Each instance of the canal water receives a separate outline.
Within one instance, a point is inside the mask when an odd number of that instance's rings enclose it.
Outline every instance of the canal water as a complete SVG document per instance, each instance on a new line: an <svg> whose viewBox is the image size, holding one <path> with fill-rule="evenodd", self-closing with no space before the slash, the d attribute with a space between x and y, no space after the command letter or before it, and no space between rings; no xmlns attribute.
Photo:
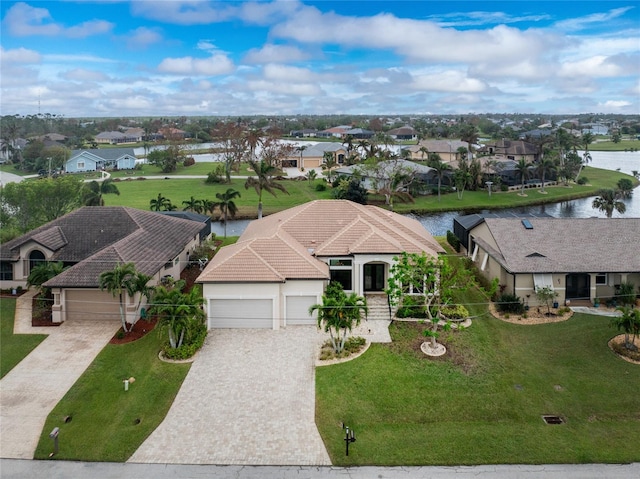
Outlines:
<svg viewBox="0 0 640 479"><path fill-rule="evenodd" d="M543 205L501 209L500 212L512 212L520 214L533 213L545 213L556 218L574 218L605 217L605 215L592 207L593 197ZM634 171L640 171L640 152L591 152L592 158L591 166L604 169L615 170L630 174ZM433 236L444 236L448 230L453 230L453 219L460 215L467 214L463 211L455 211L451 212L435 213L420 215L406 215L420 221ZM626 212L622 215L616 212L613 213L613 217L634 218L640 217L640 188L636 188L631 199L625 200ZM227 235L232 236L240 235L251 220L234 220L227 223ZM220 222L213 222L211 231L218 235L224 235L223 226ZM489 213L491 210L483 210L482 213Z"/></svg>

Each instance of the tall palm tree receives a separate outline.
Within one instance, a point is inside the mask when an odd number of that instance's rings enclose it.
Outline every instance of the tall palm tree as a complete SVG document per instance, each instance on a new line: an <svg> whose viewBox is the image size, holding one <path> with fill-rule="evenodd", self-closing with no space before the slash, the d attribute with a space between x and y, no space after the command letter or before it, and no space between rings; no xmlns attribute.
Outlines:
<svg viewBox="0 0 640 479"><path fill-rule="evenodd" d="M547 157L540 160L537 165L536 170L540 173L542 182L542 188L541 192L545 194L545 177L547 173L551 173L555 171L556 167L554 161Z"/></svg>
<svg viewBox="0 0 640 479"><path fill-rule="evenodd" d="M221 212L220 221L224 222L224 236L226 239L227 233L227 222L228 218L234 218L237 213L238 209L233 199L241 196L240 192L232 188L228 188L224 193L216 193L216 197L220 201L212 202L210 206L210 212L218 208Z"/></svg>
<svg viewBox="0 0 640 479"><path fill-rule="evenodd" d="M192 195L189 200L184 200L182 203L184 207L182 211L188 211L188 210L192 211L196 213L202 213L204 209L203 200L195 199Z"/></svg>
<svg viewBox="0 0 640 479"><path fill-rule="evenodd" d="M327 170L327 176L330 183L332 182L332 169L338 166L338 163L333 152L325 152L323 156L323 160L322 167L323 170Z"/></svg>
<svg viewBox="0 0 640 479"><path fill-rule="evenodd" d="M114 297L118 297L120 314L123 331L127 332L131 331L127 327L124 305L125 293L128 294L133 288L133 283L137 273L134 263L126 263L124 264L117 264L113 269L102 272L99 277L99 286L100 290L106 290L111 293Z"/></svg>
<svg viewBox="0 0 640 479"><path fill-rule="evenodd" d="M119 190L113 179L109 178L101 182L92 181L84 185L82 193L82 201L85 206L104 206L104 201L103 194L111 194L120 195Z"/></svg>
<svg viewBox="0 0 640 479"><path fill-rule="evenodd" d="M252 129L247 131L245 136L246 142L249 147L249 159L254 162L256 158L256 151L257 147L263 143L260 130L256 129Z"/></svg>
<svg viewBox="0 0 640 479"><path fill-rule="evenodd" d="M438 201L442 200L441 199L441 183L445 173L451 170L451 168L449 164L443 162L438 154L434 153L431 157L427 165L432 168L436 171L436 175L438 179L438 185L437 189L438 195Z"/></svg>
<svg viewBox="0 0 640 479"><path fill-rule="evenodd" d="M418 151L421 156L421 160L425 161L424 160L425 157L428 157L429 153L429 151L427 147L423 145L418 149Z"/></svg>
<svg viewBox="0 0 640 479"><path fill-rule="evenodd" d="M626 206L624 202L620 201L620 195L616 190L610 189L603 189L598 192L599 196L594 199L592 203L592 207L606 214L607 218L611 218L614 210L621 214L625 213L626 209Z"/></svg>
<svg viewBox="0 0 640 479"><path fill-rule="evenodd" d="M531 165L525 158L521 158L515 166L515 171L519 174L521 181L521 195L524 195L524 190L525 180L529 175L529 168Z"/></svg>
<svg viewBox="0 0 640 479"><path fill-rule="evenodd" d="M250 160L249 163L250 168L256 173L257 177L250 176L245 183L245 189L254 188L258 196L258 219L261 219L263 215L263 206L262 199L263 191L266 191L276 197L275 189L284 192L285 194L289 194L285 187L274 180L273 175L277 170L274 166L270 165L264 161L259 162Z"/></svg>

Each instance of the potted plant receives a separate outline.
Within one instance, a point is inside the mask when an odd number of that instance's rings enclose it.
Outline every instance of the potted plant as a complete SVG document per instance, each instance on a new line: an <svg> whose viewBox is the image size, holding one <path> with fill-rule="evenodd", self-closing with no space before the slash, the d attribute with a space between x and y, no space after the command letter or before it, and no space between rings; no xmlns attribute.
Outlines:
<svg viewBox="0 0 640 479"><path fill-rule="evenodd" d="M600 300L597 296L595 299L594 297L594 303L593 303L595 308L598 308L600 305Z"/></svg>

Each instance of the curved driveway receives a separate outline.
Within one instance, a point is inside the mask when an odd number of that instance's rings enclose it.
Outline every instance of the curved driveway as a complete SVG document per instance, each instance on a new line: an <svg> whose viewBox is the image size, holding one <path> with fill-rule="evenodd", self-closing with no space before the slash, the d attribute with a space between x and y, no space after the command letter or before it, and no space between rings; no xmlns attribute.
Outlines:
<svg viewBox="0 0 640 479"><path fill-rule="evenodd" d="M320 335L314 326L292 326L281 330L212 330L203 348L198 354L166 418L128 461L134 463L289 465L330 465L330 460L315 424L315 379L314 358Z"/></svg>

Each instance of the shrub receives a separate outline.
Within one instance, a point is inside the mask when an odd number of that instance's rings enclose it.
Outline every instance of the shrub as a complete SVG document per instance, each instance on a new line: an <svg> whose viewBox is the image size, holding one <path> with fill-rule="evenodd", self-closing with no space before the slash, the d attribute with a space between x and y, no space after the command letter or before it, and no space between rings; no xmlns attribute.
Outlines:
<svg viewBox="0 0 640 479"><path fill-rule="evenodd" d="M324 183L317 183L315 187L315 191L321 192L326 190L327 189L327 185Z"/></svg>
<svg viewBox="0 0 640 479"><path fill-rule="evenodd" d="M584 176L582 176L578 178L577 183L579 185L584 185L588 183L588 178Z"/></svg>
<svg viewBox="0 0 640 479"><path fill-rule="evenodd" d="M403 296L402 303L398 309L396 316L399 318L426 318L426 312L425 307L416 297L410 296Z"/></svg>
<svg viewBox="0 0 640 479"><path fill-rule="evenodd" d="M511 294L502 294L496 301L496 306L497 310L503 313L508 313L521 314L525 311L524 306L521 300L517 295Z"/></svg>
<svg viewBox="0 0 640 479"><path fill-rule="evenodd" d="M196 162L194 158L192 157L186 157L183 162L183 166L186 167L194 165Z"/></svg>
<svg viewBox="0 0 640 479"><path fill-rule="evenodd" d="M446 305L441 308L441 312L446 318L453 319L463 319L468 317L469 313L466 307L462 305Z"/></svg>
<svg viewBox="0 0 640 479"><path fill-rule="evenodd" d="M163 349L164 354L166 358L176 360L184 360L192 357L203 345L207 335L207 328L205 323L198 324L197 331L193 331L189 342L177 348L171 348L168 342Z"/></svg>
<svg viewBox="0 0 640 479"><path fill-rule="evenodd" d="M447 230L446 236L447 240L448 243L454 248L456 252L460 252L460 241L456 235L451 231Z"/></svg>

